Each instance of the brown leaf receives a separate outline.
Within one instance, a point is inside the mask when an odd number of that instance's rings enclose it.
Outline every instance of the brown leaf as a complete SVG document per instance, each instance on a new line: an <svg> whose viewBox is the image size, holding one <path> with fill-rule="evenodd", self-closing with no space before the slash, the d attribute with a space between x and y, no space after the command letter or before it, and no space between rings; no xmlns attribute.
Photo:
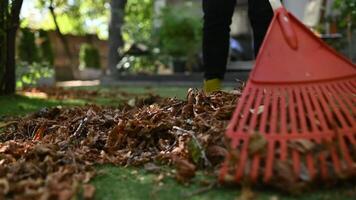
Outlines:
<svg viewBox="0 0 356 200"><path fill-rule="evenodd" d="M73 195L73 192L72 191L67 189L63 189L63 190L58 191L58 200L70 200Z"/></svg>
<svg viewBox="0 0 356 200"><path fill-rule="evenodd" d="M0 196L1 198L1 194L5 194L6 195L10 190L10 185L7 179L3 178L1 178L0 181Z"/></svg>
<svg viewBox="0 0 356 200"><path fill-rule="evenodd" d="M8 122L0 122L0 130L2 128L6 128L6 127L11 125L14 124L18 123L15 121L10 121Z"/></svg>
<svg viewBox="0 0 356 200"><path fill-rule="evenodd" d="M250 155L256 154L257 153L264 152L265 149L267 145L267 141L264 136L260 133L259 132L255 132L250 136L248 150Z"/></svg>
<svg viewBox="0 0 356 200"><path fill-rule="evenodd" d="M117 126L115 126L113 130L111 130L108 136L105 147L110 151L113 151L119 147L119 145L123 143L124 135L123 131L124 131L126 125L125 121L121 120L120 120Z"/></svg>
<svg viewBox="0 0 356 200"><path fill-rule="evenodd" d="M226 148L216 145L214 145L209 147L208 147L207 151L207 155L210 157L224 157L226 156L228 152L227 152Z"/></svg>
<svg viewBox="0 0 356 200"><path fill-rule="evenodd" d="M260 106L256 109L250 109L250 113L258 115L262 114L264 110L264 106L262 105Z"/></svg>
<svg viewBox="0 0 356 200"><path fill-rule="evenodd" d="M94 198L95 193L96 189L93 185L88 184L84 184L83 187L83 196L85 200L89 200Z"/></svg>
<svg viewBox="0 0 356 200"><path fill-rule="evenodd" d="M213 146L208 147L206 152L209 159L213 164L221 163L222 159L226 157L228 153L228 151L223 147L217 145L213 145Z"/></svg>
<svg viewBox="0 0 356 200"><path fill-rule="evenodd" d="M177 172L176 176L177 180L181 182L185 182L194 177L195 175L196 170L196 166L195 165L191 163L187 160L176 158L175 160L175 164Z"/></svg>
<svg viewBox="0 0 356 200"><path fill-rule="evenodd" d="M293 140L289 141L288 145L289 147L298 151L304 154L312 151L317 147L316 143L313 142L309 140L305 139L296 139L298 140Z"/></svg>
<svg viewBox="0 0 356 200"><path fill-rule="evenodd" d="M42 126L39 127L35 133L33 139L33 141L38 141L42 139L43 137L44 132L46 128L46 127L42 125Z"/></svg>
<svg viewBox="0 0 356 200"><path fill-rule="evenodd" d="M277 160L274 162L274 166L273 170L274 174L271 180L270 179L270 184L284 191L286 191L295 194L300 193L303 187L304 189L306 185L305 181L304 183L299 180L299 179L300 178L295 175L291 161L285 161Z"/></svg>
<svg viewBox="0 0 356 200"><path fill-rule="evenodd" d="M249 187L244 186L242 189L241 195L236 199L239 200L253 200L257 199L257 195L253 192L251 188Z"/></svg>

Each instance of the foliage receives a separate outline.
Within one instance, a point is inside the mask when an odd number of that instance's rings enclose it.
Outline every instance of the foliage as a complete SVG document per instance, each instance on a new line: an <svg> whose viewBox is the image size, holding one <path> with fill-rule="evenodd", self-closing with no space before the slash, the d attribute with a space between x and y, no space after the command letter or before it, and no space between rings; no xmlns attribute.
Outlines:
<svg viewBox="0 0 356 200"><path fill-rule="evenodd" d="M34 63L39 61L38 49L35 43L36 38L35 33L35 32L27 28L23 28L22 30L21 28L21 35L19 43L18 50L19 60L24 62L28 62L30 64Z"/></svg>
<svg viewBox="0 0 356 200"><path fill-rule="evenodd" d="M84 43L86 44L82 44L80 50L80 67L83 68L101 68L100 61L100 57L98 49L94 46L90 44Z"/></svg>
<svg viewBox="0 0 356 200"><path fill-rule="evenodd" d="M106 33L99 32L103 29L103 26L107 26L109 17L109 13L108 4L109 0L52 0L54 9L57 16L58 21L61 26L61 30L65 33L70 33L78 35L83 35L86 33L99 33L103 37L107 37ZM49 8L51 1L47 0L37 0L37 8L41 10ZM40 28L49 29L55 29L55 26L53 20L44 21L43 22Z"/></svg>
<svg viewBox="0 0 356 200"><path fill-rule="evenodd" d="M356 0L335 0L334 5L335 8L339 10L340 16L340 26L343 28L347 27L349 22L350 23L351 23L352 28L355 29L356 27Z"/></svg>
<svg viewBox="0 0 356 200"><path fill-rule="evenodd" d="M355 34L356 28L356 0L335 0L333 7L334 11L333 12L334 16L329 16L325 19L332 24L338 29L336 30L344 36L337 40L330 40L326 42L338 51L342 53L352 59L352 44L351 44L353 39L351 39L353 34Z"/></svg>
<svg viewBox="0 0 356 200"><path fill-rule="evenodd" d="M158 55L154 53L151 52L146 55L141 56L133 55L128 55L123 57L118 64L118 67L121 74L152 74L156 73L157 69Z"/></svg>
<svg viewBox="0 0 356 200"><path fill-rule="evenodd" d="M37 83L41 78L53 77L54 73L53 67L54 57L52 48L49 40L48 33L42 30L38 31L33 31L27 28L23 28L21 31L21 35L18 47L18 61L16 74L17 80L16 87L21 87L29 85L33 85Z"/></svg>
<svg viewBox="0 0 356 200"><path fill-rule="evenodd" d="M124 51L128 51L134 46L139 45L143 45L149 49L153 48L154 44L152 40L153 24L153 6L154 0L127 0L125 10L124 23L122 27L122 34L125 46L121 50L121 54L124 54ZM123 56L118 64L118 67L121 74L126 73L142 73L146 74L154 73L156 69L155 64L156 59L151 52L145 55L129 55Z"/></svg>
<svg viewBox="0 0 356 200"><path fill-rule="evenodd" d="M151 38L152 34L153 24L153 6L154 0L128 0L125 9L124 25L122 27L124 42L130 45L134 43L142 43L146 44L150 43Z"/></svg>
<svg viewBox="0 0 356 200"><path fill-rule="evenodd" d="M199 51L201 42L201 31L202 27L200 19L200 16L195 15L191 12L193 8L185 5L185 6L168 7L164 9L161 17L162 25L158 33L160 45L164 53L168 54L172 56L181 57L187 57L191 56L195 54Z"/></svg>
<svg viewBox="0 0 356 200"><path fill-rule="evenodd" d="M54 76L54 70L52 66L45 62L32 62L34 63L30 64L27 62L20 62L17 66L16 75L17 79L16 86L20 88L37 84L40 79L45 78L49 78Z"/></svg>

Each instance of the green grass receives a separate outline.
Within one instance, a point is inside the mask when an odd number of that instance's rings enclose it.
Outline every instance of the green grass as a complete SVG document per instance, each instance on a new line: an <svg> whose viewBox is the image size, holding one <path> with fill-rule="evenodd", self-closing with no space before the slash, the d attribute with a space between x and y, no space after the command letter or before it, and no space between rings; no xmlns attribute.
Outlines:
<svg viewBox="0 0 356 200"><path fill-rule="evenodd" d="M89 100L85 99L78 99L58 100L46 99L34 98L18 95L12 95L8 96L0 96L0 121L1 117L11 115L22 115L31 112L37 111L42 108L46 107L63 106L77 106L84 105L87 103L94 103L102 105L120 105L122 99L107 99L100 97L93 99ZM150 92L165 97L176 97L182 99L186 98L186 92L189 88L179 87L140 87L83 87L73 88L75 89L98 90L104 92L110 90L115 90L127 92L135 94L144 94Z"/></svg>
<svg viewBox="0 0 356 200"><path fill-rule="evenodd" d="M98 175L90 182L96 186L96 190L95 199L101 200L112 199L134 200L149 199L166 199L170 200L181 199L206 200L215 199L235 199L241 194L241 189L237 187L217 187L210 190L199 195L195 195L188 198L184 196L203 187L200 183L202 179L207 179L207 177L200 174L194 179L193 183L187 186L181 185L171 178L164 179L162 187L158 185L155 180L156 175L146 172L142 169L118 167L107 165L97 167ZM3 116L20 115L36 111L44 107L51 107L60 105L65 106L78 106L83 105L89 101L82 99L58 101L59 100L48 100L14 95L0 97L0 121ZM273 197L278 197L278 199L295 200L299 199L306 200L339 200L356 199L356 190L355 186L351 187L347 186L343 186L339 188L329 189L322 189L304 194L300 196L290 196L266 189L254 191L257 195L257 199L269 200ZM185 98L186 92L188 88L170 87L157 87L148 89L143 87L123 87L118 90L140 94L150 91L166 97L170 97ZM120 103L121 99L109 99L97 98L88 103L96 103L104 105L115 105ZM109 90L115 90L119 88L109 88L87 87L79 89L98 90L102 91Z"/></svg>
<svg viewBox="0 0 356 200"><path fill-rule="evenodd" d="M92 182L95 186L97 188L96 199L101 199L105 200L114 199L137 200L144 199L164 199L175 200L184 199L188 195L202 188L208 186L203 186L198 183L200 179L206 178L202 175L197 176L195 179L196 184L190 184L186 186L178 183L172 178L166 178L161 182L154 181L158 175L146 172L142 169L132 168L117 167L109 165L97 167L99 174ZM226 199L232 199L238 195L239 191L229 188L220 188L205 192L200 195L195 195L190 198L195 200Z"/></svg>
<svg viewBox="0 0 356 200"><path fill-rule="evenodd" d="M178 200L182 199L201 200L226 199L237 199L241 194L241 188L238 186L233 186L227 187L217 186L210 190L194 195L186 196L208 186L201 185L203 179L207 179L208 178L200 173L193 179L192 183L186 186L178 183L172 178L166 178L162 180L163 185L159 185L155 179L157 175L146 172L142 169L118 167L107 165L97 167L99 173L92 182L95 186L97 190L95 197L95 199L107 200L113 199L134 200L148 199L161 200ZM306 193L302 195L294 196L283 194L275 191L263 190L259 189L252 192L256 195L256 199L267 200L274 199L271 197L278 197L278 199L289 200L353 200L356 196L355 188L349 187L338 188L325 190L321 189L316 191Z"/></svg>
<svg viewBox="0 0 356 200"><path fill-rule="evenodd" d="M15 115L19 115L26 114L30 112L33 112L45 107L51 107L60 105L65 106L84 105L86 101L82 100L68 100L64 101L54 100L50 100L35 98L30 98L25 96L15 95L11 95L9 96L0 96L0 116Z"/></svg>

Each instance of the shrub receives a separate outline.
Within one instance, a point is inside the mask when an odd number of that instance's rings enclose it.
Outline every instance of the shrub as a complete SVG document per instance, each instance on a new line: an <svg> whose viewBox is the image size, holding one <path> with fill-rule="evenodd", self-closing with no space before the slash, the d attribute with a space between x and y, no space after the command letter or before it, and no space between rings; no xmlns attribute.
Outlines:
<svg viewBox="0 0 356 200"><path fill-rule="evenodd" d="M16 83L17 87L22 87L30 85L35 85L42 78L46 78L53 77L54 73L53 67L54 59L53 51L51 45L48 35L48 33L42 30L37 32L26 28L21 29L21 33L18 48L18 56L16 72L16 77L17 81Z"/></svg>
<svg viewBox="0 0 356 200"><path fill-rule="evenodd" d="M84 43L86 44L82 44L80 50L80 68L97 68L97 69L101 68L100 61L100 57L98 49L94 46L90 44Z"/></svg>
<svg viewBox="0 0 356 200"><path fill-rule="evenodd" d="M159 42L162 50L165 53L175 57L182 57L186 58L191 56L199 52L201 44L201 31L202 27L200 18L190 13L188 7L184 6L182 7L169 7L164 9L161 17L162 23L158 34L159 38Z"/></svg>

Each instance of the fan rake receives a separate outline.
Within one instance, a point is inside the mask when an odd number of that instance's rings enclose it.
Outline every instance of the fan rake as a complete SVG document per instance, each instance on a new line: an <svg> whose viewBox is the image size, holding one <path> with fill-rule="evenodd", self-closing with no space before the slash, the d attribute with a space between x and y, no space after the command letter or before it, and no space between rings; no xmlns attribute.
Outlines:
<svg viewBox="0 0 356 200"><path fill-rule="evenodd" d="M275 14L257 59L256 63L229 125L226 133L231 145L231 149L221 169L220 181L233 177L235 181L240 182L247 179L255 182L262 178L264 182L269 182L278 171L278 164L287 163L291 170L291 176L307 181L337 177L341 178L345 176L356 175L356 66L330 48L283 7L279 6L275 11Z"/></svg>

